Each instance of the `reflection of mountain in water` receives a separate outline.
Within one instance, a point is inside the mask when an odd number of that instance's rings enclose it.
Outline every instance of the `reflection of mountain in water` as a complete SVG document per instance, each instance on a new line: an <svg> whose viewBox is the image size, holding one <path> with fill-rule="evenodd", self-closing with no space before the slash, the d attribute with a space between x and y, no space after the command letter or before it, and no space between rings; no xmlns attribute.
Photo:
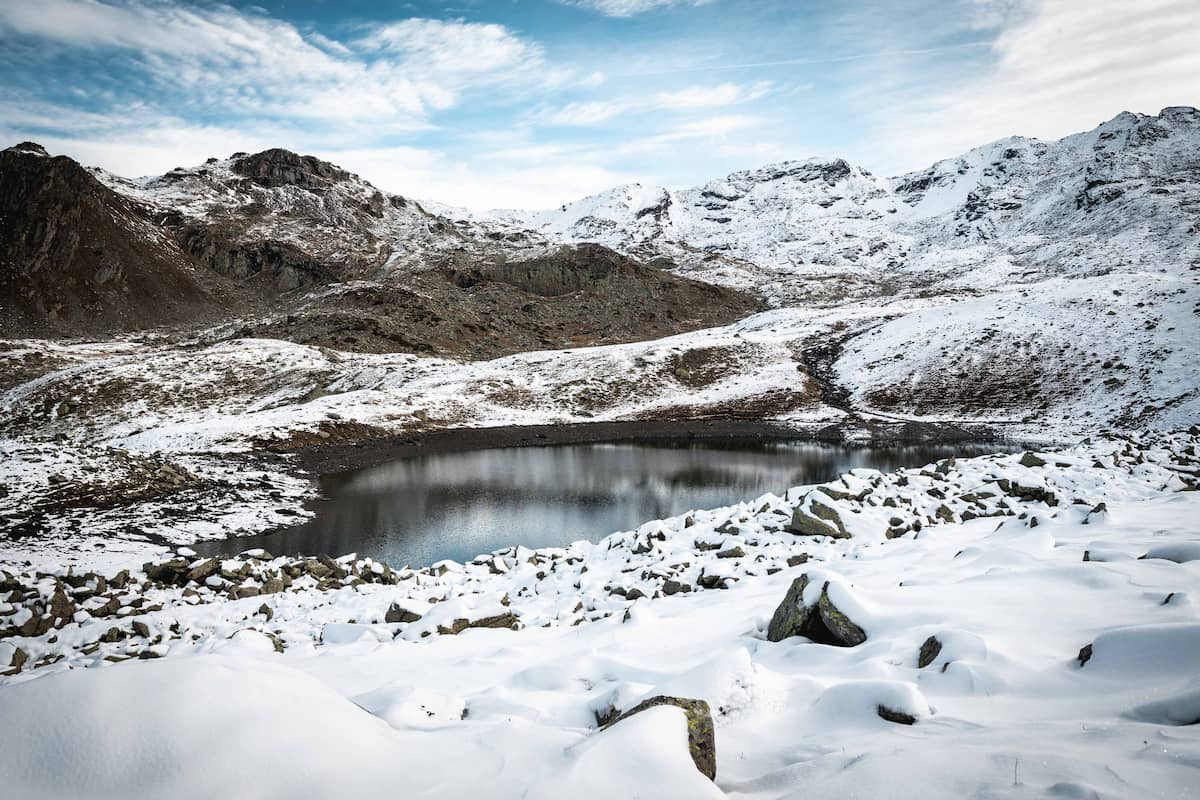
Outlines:
<svg viewBox="0 0 1200 800"><path fill-rule="evenodd" d="M206 554L261 546L275 553L355 553L381 558L394 565L431 563L444 558L462 560L515 543L533 547L563 545L582 538L595 540L616 530L632 529L644 521L755 498L766 492L782 493L789 486L826 481L851 468L918 466L948 455L970 455L992 451L994 447L912 447L881 450L852 449L808 443L655 445L615 444L520 448L422 456L327 478L321 484L327 500L319 505L316 519L294 528L199 548Z"/></svg>

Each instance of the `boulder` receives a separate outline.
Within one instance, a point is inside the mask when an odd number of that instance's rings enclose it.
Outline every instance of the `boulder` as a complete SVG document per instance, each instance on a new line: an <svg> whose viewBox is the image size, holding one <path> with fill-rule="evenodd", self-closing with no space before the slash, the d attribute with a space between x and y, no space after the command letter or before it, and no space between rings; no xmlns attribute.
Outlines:
<svg viewBox="0 0 1200 800"><path fill-rule="evenodd" d="M898 724L909 725L916 724L917 718L913 715L903 711L896 710L882 704L877 705L877 715L886 721Z"/></svg>
<svg viewBox="0 0 1200 800"><path fill-rule="evenodd" d="M942 643L934 636L929 636L922 645L919 651L918 658L918 668L922 669L931 664L935 660L942 650Z"/></svg>
<svg viewBox="0 0 1200 800"><path fill-rule="evenodd" d="M190 569L187 575L187 581L194 583L202 583L209 577L219 571L220 567L220 560L215 558L210 558Z"/></svg>
<svg viewBox="0 0 1200 800"><path fill-rule="evenodd" d="M818 490L809 493L795 509L791 521L785 529L797 535L828 536L835 538L849 538L850 534L845 527L838 510L831 499Z"/></svg>
<svg viewBox="0 0 1200 800"><path fill-rule="evenodd" d="M1043 459L1031 452L1026 451L1022 456L1018 463L1022 466L1030 468L1033 468L1045 466L1047 462Z"/></svg>
<svg viewBox="0 0 1200 800"><path fill-rule="evenodd" d="M715 781L716 771L716 751L714 727L709 705L705 700L674 697L662 695L647 699L606 724L604 730L647 709L667 705L677 707L685 713L687 721L689 752L697 769L708 778Z"/></svg>
<svg viewBox="0 0 1200 800"><path fill-rule="evenodd" d="M692 587L688 584L673 579L669 579L664 582L662 589L663 594L668 596L681 593L688 593L692 591Z"/></svg>
<svg viewBox="0 0 1200 800"><path fill-rule="evenodd" d="M421 615L402 607L400 604L393 602L389 607L385 613L385 622L390 623L411 623L421 620Z"/></svg>
<svg viewBox="0 0 1200 800"><path fill-rule="evenodd" d="M825 582L816 601L806 604L804 599L810 580L807 572L794 580L783 600L774 613L768 627L767 637L769 641L776 642L795 636L803 636L816 643L847 647L857 646L867 640L865 630L839 609L829 596L829 581Z"/></svg>

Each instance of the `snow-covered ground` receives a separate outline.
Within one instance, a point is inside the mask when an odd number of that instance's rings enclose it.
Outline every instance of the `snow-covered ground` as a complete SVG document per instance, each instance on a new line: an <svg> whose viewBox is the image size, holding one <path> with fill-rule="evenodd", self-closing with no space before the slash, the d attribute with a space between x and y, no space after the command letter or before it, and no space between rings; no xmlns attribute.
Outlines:
<svg viewBox="0 0 1200 800"><path fill-rule="evenodd" d="M156 604L95 618L82 611L50 635L5 639L0 660L21 652L39 666L0 680L0 776L18 797L383 796L598 797L913 797L1189 797L1200 780L1200 631L1196 603L1200 590L1199 430L1192 433L1101 441L1058 452L954 460L890 474L858 469L829 484L651 523L601 542L541 551L506 550L470 564L401 571L380 582L305 573L287 590L226 602L224 591L262 584L236 574L244 563L262 571L286 562L255 552L182 589L136 573L114 596ZM866 639L848 648L796 636L770 641L768 625L793 581L805 575L803 604L821 592ZM699 773L689 753L687 717L676 707L655 707L600 730L599 721L657 695L706 700L715 725L716 784ZM816 522L844 528L849 538L796 535L784 529ZM383 569L349 558L341 566L379 576ZM55 593L55 576L36 578L34 594ZM409 621L385 622L390 609Z"/></svg>

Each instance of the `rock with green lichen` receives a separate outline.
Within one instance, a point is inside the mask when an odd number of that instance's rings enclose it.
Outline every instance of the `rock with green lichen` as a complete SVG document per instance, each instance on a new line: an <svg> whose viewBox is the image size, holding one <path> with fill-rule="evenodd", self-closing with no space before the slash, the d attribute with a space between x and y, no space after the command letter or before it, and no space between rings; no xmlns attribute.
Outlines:
<svg viewBox="0 0 1200 800"><path fill-rule="evenodd" d="M818 490L809 493L795 509L790 524L785 528L790 532L800 535L827 536L835 538L849 538L851 534L846 529L839 512L831 498Z"/></svg>
<svg viewBox="0 0 1200 800"><path fill-rule="evenodd" d="M803 596L810 582L809 575L805 573L793 581L784 599L774 613L768 627L767 637L769 641L776 642L795 636L803 636L817 643L848 647L856 646L866 641L867 636L863 628L841 611L829 596L829 581L824 583L817 601L806 604Z"/></svg>
<svg viewBox="0 0 1200 800"><path fill-rule="evenodd" d="M650 708L667 705L676 707L685 712L687 723L689 752L697 769L708 778L715 781L716 773L716 751L714 726L709 705L703 700L659 695L646 700L606 724L602 729L607 729L634 715Z"/></svg>

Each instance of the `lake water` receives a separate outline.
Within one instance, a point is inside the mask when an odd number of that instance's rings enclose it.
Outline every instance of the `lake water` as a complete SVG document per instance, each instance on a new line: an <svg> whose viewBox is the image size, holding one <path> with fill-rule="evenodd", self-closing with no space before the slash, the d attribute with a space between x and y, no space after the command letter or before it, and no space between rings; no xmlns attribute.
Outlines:
<svg viewBox="0 0 1200 800"><path fill-rule="evenodd" d="M766 492L783 493L788 487L831 480L850 468L867 467L888 470L903 466L920 466L945 457L980 455L1005 449L1000 445L944 445L867 449L802 442L697 443L587 444L499 449L418 456L320 479L324 500L314 505L317 516L304 524L260 535L194 545L201 556L261 547L275 555L355 553L383 560L396 567L427 565L442 559L464 560L517 543L530 547L560 546L582 539L597 540L615 531L633 529L645 521L752 499Z"/></svg>

